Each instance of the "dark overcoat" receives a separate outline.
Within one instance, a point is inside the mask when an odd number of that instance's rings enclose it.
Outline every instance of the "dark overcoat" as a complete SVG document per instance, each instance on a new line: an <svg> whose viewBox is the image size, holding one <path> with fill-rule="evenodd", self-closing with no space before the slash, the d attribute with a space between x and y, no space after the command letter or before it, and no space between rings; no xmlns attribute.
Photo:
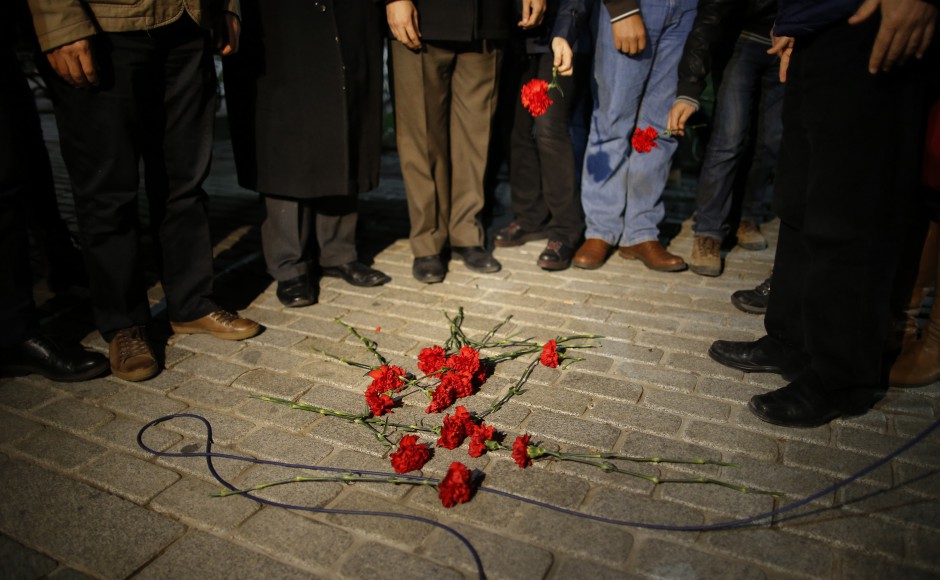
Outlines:
<svg viewBox="0 0 940 580"><path fill-rule="evenodd" d="M513 10L515 4L522 4L515 0L413 0L419 14L419 25L422 35L422 40L431 41L451 41L496 40L505 39L509 37L518 20Z"/></svg>
<svg viewBox="0 0 940 580"><path fill-rule="evenodd" d="M354 195L377 186L381 145L382 95L382 54L384 23L384 5L373 0L241 0L243 31L239 53L224 59L223 74L233 147L240 186L267 194L300 199L342 195Z"/></svg>

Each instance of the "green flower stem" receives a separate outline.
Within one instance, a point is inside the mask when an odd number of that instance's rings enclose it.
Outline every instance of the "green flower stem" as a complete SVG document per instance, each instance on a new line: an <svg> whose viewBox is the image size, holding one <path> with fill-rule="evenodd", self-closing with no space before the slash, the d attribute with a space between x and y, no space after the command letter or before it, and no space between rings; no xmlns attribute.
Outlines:
<svg viewBox="0 0 940 580"><path fill-rule="evenodd" d="M369 414L356 414L333 410L315 406L267 396L252 396L255 398L266 401L287 406L293 409L301 410L319 413L326 416L332 416L344 419L353 423L380 424L386 427L391 427L409 432L425 432L437 435L440 435L440 427L430 427L414 424L403 424L391 422L381 418L372 416Z"/></svg>
<svg viewBox="0 0 940 580"><path fill-rule="evenodd" d="M483 338L481 342L485 344L506 324L511 320L512 316L513 315L509 315L501 322L495 325Z"/></svg>
<svg viewBox="0 0 940 580"><path fill-rule="evenodd" d="M298 476L288 479L258 484L247 488L232 490L225 489L209 495L213 497L225 497L258 491L272 487L289 484L307 482L327 482L350 483L356 482L402 484L436 486L439 480L427 478L425 479L403 478L391 476L385 477L363 475L349 472L341 475L329 476Z"/></svg>
<svg viewBox="0 0 940 580"><path fill-rule="evenodd" d="M515 396L526 392L522 388L540 361L537 358L529 363L517 381L510 387L508 391L501 399L493 402L488 410L478 416L481 420L487 416L498 411L510 400Z"/></svg>
<svg viewBox="0 0 940 580"><path fill-rule="evenodd" d="M698 465L713 465L727 467L740 467L736 464L704 459L676 459L656 457L636 457L613 453L566 453L559 452L551 454L560 458L572 457L594 459L604 459L621 460L634 462L655 463L685 464Z"/></svg>
<svg viewBox="0 0 940 580"><path fill-rule="evenodd" d="M365 345L368 350L377 358L381 365L387 365L388 363L384 356L381 355L378 351L376 342L361 335L355 330L355 328L341 320L337 318L336 322L344 327L361 342Z"/></svg>
<svg viewBox="0 0 940 580"><path fill-rule="evenodd" d="M369 429L378 441L383 445L387 447L394 447L394 445L385 435L370 424L371 422L364 418L358 418L352 421L357 424L362 425Z"/></svg>
<svg viewBox="0 0 940 580"><path fill-rule="evenodd" d="M548 84L547 91L553 88L557 90L562 97L564 97L564 94L558 83L557 72L557 67L553 66L552 71L552 81Z"/></svg>
<svg viewBox="0 0 940 580"><path fill-rule="evenodd" d="M344 358L319 349L313 349L314 352L318 353L351 366L361 368L367 370L373 370L372 366L361 363Z"/></svg>

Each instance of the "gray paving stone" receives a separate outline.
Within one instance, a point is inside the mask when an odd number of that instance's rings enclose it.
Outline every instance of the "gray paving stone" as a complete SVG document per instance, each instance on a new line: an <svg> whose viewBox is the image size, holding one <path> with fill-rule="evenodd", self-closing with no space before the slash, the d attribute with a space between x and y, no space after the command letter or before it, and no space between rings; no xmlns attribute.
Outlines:
<svg viewBox="0 0 940 580"><path fill-rule="evenodd" d="M892 466L895 473L895 477L898 485L902 485L907 489L914 493L925 496L940 499L940 471L932 470L925 471L924 467L906 464L898 462L894 462Z"/></svg>
<svg viewBox="0 0 940 580"><path fill-rule="evenodd" d="M845 425L837 432L837 444L840 448L852 450L878 457L886 455L896 450L906 443L909 439L859 429L855 429ZM895 461L929 467L940 467L940 456L937 452L937 446L931 443L925 443L914 447L897 457Z"/></svg>
<svg viewBox="0 0 940 580"><path fill-rule="evenodd" d="M249 367L226 361L216 357L198 353L175 365L175 369L180 371L187 372L210 381L226 385L231 384L242 375L250 371Z"/></svg>
<svg viewBox="0 0 940 580"><path fill-rule="evenodd" d="M353 536L339 528L315 521L284 509L273 507L263 507L238 527L237 534L242 541L257 545L267 552L278 555L279 559L292 559L305 568L327 567L334 563L353 544Z"/></svg>
<svg viewBox="0 0 940 580"><path fill-rule="evenodd" d="M662 412L635 404L598 400L589 412L587 417L631 431L639 431L666 435L678 433L682 422L681 417L672 413Z"/></svg>
<svg viewBox="0 0 940 580"><path fill-rule="evenodd" d="M667 369L652 365L628 362L617 366L614 375L633 381L652 384L675 390L690 392L694 389L699 377L695 374Z"/></svg>
<svg viewBox="0 0 940 580"><path fill-rule="evenodd" d="M250 398L241 403L236 410L239 416L255 424L263 424L296 433L304 431L315 422L321 418L319 414L293 409L282 405L256 399Z"/></svg>
<svg viewBox="0 0 940 580"><path fill-rule="evenodd" d="M187 456L185 457L161 457L157 459L157 464L168 467L178 472L218 485L216 481L208 471L205 458L197 456ZM224 480L231 481L250 466L246 462L216 458L213 462L215 469ZM205 441L203 437L199 439L183 439L165 451L169 453L205 453ZM245 455L225 446L213 445L211 450L215 453L241 455Z"/></svg>
<svg viewBox="0 0 940 580"><path fill-rule="evenodd" d="M53 427L46 427L27 438L15 444L16 450L42 463L62 469L71 469L89 461L102 454L105 450L100 446L83 439L73 436Z"/></svg>
<svg viewBox="0 0 940 580"><path fill-rule="evenodd" d="M696 320L686 320L681 322L677 331L678 335L686 336L703 339L710 344L719 338L726 340L739 341L753 341L763 336L764 332L757 333L749 330L731 329L720 325L716 325Z"/></svg>
<svg viewBox="0 0 940 580"><path fill-rule="evenodd" d="M643 330L637 332L632 342L637 345L643 346L654 347L670 351L677 351L695 354L699 354L707 352L712 340L680 337L675 334L669 334Z"/></svg>
<svg viewBox="0 0 940 580"><path fill-rule="evenodd" d="M57 390L68 393L77 399L93 402L111 396L123 388L120 384L108 378L99 378L88 381L74 382L64 382L52 383L52 386Z"/></svg>
<svg viewBox="0 0 940 580"><path fill-rule="evenodd" d="M590 503L584 507L583 511L602 517L623 522L658 525L675 526L697 526L703 524L705 520L701 509L630 493L624 493L620 490L607 488L600 488L592 495Z"/></svg>
<svg viewBox="0 0 940 580"><path fill-rule="evenodd" d="M300 398L299 402L336 411L356 414L367 413L368 407L364 398L364 390L340 389L316 383L304 396ZM315 413L295 410L294 413L306 413L314 416ZM329 421L341 421L341 419L329 417ZM393 418L397 411L393 411Z"/></svg>
<svg viewBox="0 0 940 580"><path fill-rule="evenodd" d="M172 369L164 369L155 377L144 382L135 383L135 387L141 388L159 393L166 393L170 391L191 378L190 374L178 372ZM113 383L119 386L126 383L121 382L117 383ZM117 378L113 380L119 381Z"/></svg>
<svg viewBox="0 0 940 580"><path fill-rule="evenodd" d="M279 482L290 482L252 491L252 495L263 500L308 508L322 508L335 499L343 490L343 483L324 481L292 481L299 476L310 477L333 476L333 473L312 469L303 469L270 465L254 465L236 478L232 483L236 487L242 489ZM300 510L296 513L309 517L312 512Z"/></svg>
<svg viewBox="0 0 940 580"><path fill-rule="evenodd" d="M227 387L201 379L193 379L180 385L167 395L172 399L179 400L194 406L205 406L216 409L228 410L245 401L245 394Z"/></svg>
<svg viewBox="0 0 940 580"><path fill-rule="evenodd" d="M837 478L845 478L871 465L874 460L869 456L847 451L835 450L827 446L809 444L797 441L789 442L785 447L783 460L786 464L821 471ZM865 476L860 481L883 488L891 487L892 482L891 469L881 468Z"/></svg>
<svg viewBox="0 0 940 580"><path fill-rule="evenodd" d="M311 572L292 567L241 546L202 532L192 531L175 543L135 577L144 580L186 577L197 578L220 578L253 580L259 578L297 579L310 578Z"/></svg>
<svg viewBox="0 0 940 580"><path fill-rule="evenodd" d="M287 348L292 346L304 339L305 335L290 330L275 328L266 328L264 332L244 341L250 346L238 356L246 356L246 351L254 351L257 345L266 346L270 345L276 347ZM250 364L248 360L244 362Z"/></svg>
<svg viewBox="0 0 940 580"><path fill-rule="evenodd" d="M615 566L624 564L629 556L633 545L633 535L626 529L533 506L526 506L511 519L510 531L519 537L524 537L531 542L556 554L561 553L587 558L602 565ZM591 541L583 541L591 537Z"/></svg>
<svg viewBox="0 0 940 580"><path fill-rule="evenodd" d="M293 321L297 319L297 315L295 311L275 310L264 308L256 308L252 307L242 312L241 316L257 321L266 327L279 327L281 328L289 326Z"/></svg>
<svg viewBox="0 0 940 580"><path fill-rule="evenodd" d="M698 444L689 443L673 439L649 434L633 432L627 432L623 440L618 446L617 451L624 454L637 457L664 458L687 460L722 460L722 452L718 449ZM697 474L717 476L720 468L712 466L696 465L685 466L681 464L670 464L670 470L688 471Z"/></svg>
<svg viewBox="0 0 940 580"><path fill-rule="evenodd" d="M590 488L589 484L581 478L554 471L547 468L548 462L543 462L521 470L513 461L502 459L490 463L486 469L485 484L489 487L568 508L575 508L583 502Z"/></svg>
<svg viewBox="0 0 940 580"><path fill-rule="evenodd" d="M221 356L231 356L245 348L245 344L240 341L221 340L208 335L191 334L193 335L175 335L170 339L173 346L189 350L195 353L210 354Z"/></svg>
<svg viewBox="0 0 940 580"><path fill-rule="evenodd" d="M179 475L174 472L146 461L120 453L108 453L79 470L79 477L108 492L142 505L180 478Z"/></svg>
<svg viewBox="0 0 940 580"><path fill-rule="evenodd" d="M236 495L227 497L214 497L210 495L223 489L222 485L215 483L214 484L188 477L182 477L151 500L148 506L158 513L166 514L191 526L219 531L227 531L237 526L261 508L260 504L246 497Z"/></svg>
<svg viewBox="0 0 940 580"><path fill-rule="evenodd" d="M917 526L940 532L940 503L930 498L921 497L902 488L882 489L868 485L855 483L843 489L842 502L845 511L855 512L889 520L901 525Z"/></svg>
<svg viewBox="0 0 940 580"><path fill-rule="evenodd" d="M553 560L551 553L539 547L518 540L495 535L489 530L462 525L456 527L457 531L467 538L478 552L487 578L512 580L535 579L543 579ZM460 570L469 575L476 573L476 568L465 546L452 535L442 530L435 530L421 548L419 553L442 564Z"/></svg>
<svg viewBox="0 0 940 580"><path fill-rule="evenodd" d="M659 363L663 358L665 352L657 348L635 344L627 341L606 338L602 340L602 344L600 348L592 353L598 356L614 358L615 362L620 362L620 359L637 362L653 364Z"/></svg>
<svg viewBox="0 0 940 580"><path fill-rule="evenodd" d="M242 375L232 383L232 386L256 395L265 395L287 399L294 399L307 391L311 387L311 383L304 379L281 373L274 372L267 370L251 370Z"/></svg>
<svg viewBox="0 0 940 580"><path fill-rule="evenodd" d="M935 419L923 417L917 417L898 415L893 417L892 422L896 433L901 436L911 438L932 425Z"/></svg>
<svg viewBox="0 0 940 580"><path fill-rule="evenodd" d="M704 377L699 383L695 391L696 394L730 402L739 407L746 404L753 396L765 393L768 389L739 381L720 378Z"/></svg>
<svg viewBox="0 0 940 580"><path fill-rule="evenodd" d="M702 351L696 354L672 353L667 354L663 363L667 367L689 372L697 374L701 376L707 376L732 379L733 380L742 378L742 372L725 366L716 362L706 355L706 351Z"/></svg>
<svg viewBox="0 0 940 580"><path fill-rule="evenodd" d="M383 457L379 457L350 450L339 449L321 463L330 467L340 468L353 472L370 472L391 473L395 472L387 455ZM394 485L382 483L355 483L356 490L391 499L401 498L410 491L411 485ZM428 444L434 453L433 440L426 440L421 442ZM410 472L409 475L421 475L423 472ZM392 438L393 442L397 440L396 436Z"/></svg>
<svg viewBox="0 0 940 580"><path fill-rule="evenodd" d="M376 456L382 456L386 449L367 428L341 420L329 420L325 418L313 425L307 435L332 445L337 448L345 448Z"/></svg>
<svg viewBox="0 0 940 580"><path fill-rule="evenodd" d="M882 519L873 518L866 514L853 513L840 509L816 511L812 507L795 510L786 515L786 520L776 525L781 529L811 539L829 546L842 547L875 555L881 555L889 557L901 557L905 549L904 528Z"/></svg>
<svg viewBox="0 0 940 580"><path fill-rule="evenodd" d="M548 386L533 384L526 388L525 394L517 399L518 403L535 408L576 416L582 415L592 404L592 400L589 396L555 386Z"/></svg>
<svg viewBox="0 0 940 580"><path fill-rule="evenodd" d="M117 416L114 420L94 431L90 436L95 441L112 447L116 446L139 457L148 458L152 456L140 448L136 440L138 432L146 424L142 421L121 416ZM157 451L164 451L179 441L182 437L178 434L169 432L157 425L147 430L143 440L145 444Z"/></svg>
<svg viewBox="0 0 940 580"><path fill-rule="evenodd" d="M922 530L917 530L910 534L908 545L908 557L912 562L930 569L936 570L940 570L940 559L937 554L937 546L940 545L940 533Z"/></svg>
<svg viewBox="0 0 940 580"><path fill-rule="evenodd" d="M745 454L759 459L772 460L776 459L779 451L776 443L770 438L754 434L746 434L737 429L732 427L699 421L690 421L686 426L684 438L688 441L714 447L719 450Z"/></svg>
<svg viewBox="0 0 940 580"><path fill-rule="evenodd" d="M12 443L18 440L23 439L42 429L41 425L13 414L0 411L0 444L4 445Z"/></svg>
<svg viewBox="0 0 940 580"><path fill-rule="evenodd" d="M648 578L662 578L666 579L683 578L728 578L760 580L767 577L760 568L711 554L680 544L651 539L645 541L636 548L637 554L633 565L634 569Z"/></svg>
<svg viewBox="0 0 940 580"><path fill-rule="evenodd" d="M268 346L257 346L251 345L237 353L234 357L235 361L253 368L261 368L283 372L287 372L308 361L305 357L281 349ZM295 341L283 346L289 346L304 339L298 334Z"/></svg>
<svg viewBox="0 0 940 580"><path fill-rule="evenodd" d="M913 580L935 580L937 576L937 567L924 568L916 567L905 561L900 561L851 552L844 555L841 559L841 569L844 578L901 578Z"/></svg>
<svg viewBox="0 0 940 580"><path fill-rule="evenodd" d="M237 446L238 449L258 458L285 462L305 464L317 464L332 451L332 447L309 437L295 435L271 428L261 428L249 434L240 440Z"/></svg>
<svg viewBox="0 0 940 580"><path fill-rule="evenodd" d="M0 535L0 577L11 580L40 578L45 577L59 566L56 562L42 554L29 549L3 535Z"/></svg>
<svg viewBox="0 0 940 580"><path fill-rule="evenodd" d="M294 374L315 383L330 385L346 389L354 388L358 386L362 386L362 393L371 381L366 375L367 371L335 361L321 360L314 360L297 369ZM370 360L367 356L358 352L351 360L371 365L374 359Z"/></svg>
<svg viewBox="0 0 940 580"><path fill-rule="evenodd" d="M0 472L0 485L4 490L4 501L0 502L0 529L18 540L39 550L53 558L101 577L114 578L126 577L156 556L184 532L183 526L124 500L40 468L16 462L8 462Z"/></svg>
<svg viewBox="0 0 940 580"><path fill-rule="evenodd" d="M215 410L202 407L194 407L187 410L187 412L207 419L211 423L213 441L222 445L231 445L236 441L244 436L254 428L254 424L250 422ZM176 431L186 436L198 437L204 435L206 429L201 423L191 422L182 422L164 423L167 429Z"/></svg>
<svg viewBox="0 0 940 580"><path fill-rule="evenodd" d="M433 529L431 525L417 520L367 515L332 514L327 518L331 523L342 526L378 540L394 538L396 545L413 548L421 543ZM358 512L373 512L378 511L434 519L431 513L413 507L391 502L387 498L371 495L354 488L347 490L328 507L332 509L347 510Z"/></svg>
<svg viewBox="0 0 940 580"><path fill-rule="evenodd" d="M746 405L732 405L732 416L729 424L760 435L774 438L783 441L800 441L810 444L829 444L833 436L833 429L831 425L822 426L817 428L795 429L778 426L762 421L747 409Z"/></svg>
<svg viewBox="0 0 940 580"><path fill-rule="evenodd" d="M548 577L551 580L566 580L574 578L589 578L599 580L638 580L642 577L625 572L623 568L618 569L601 565L592 561L568 557L557 559Z"/></svg>
<svg viewBox="0 0 940 580"><path fill-rule="evenodd" d="M684 484L673 484L665 483L657 487L661 497L697 509L709 512L708 517L709 523L725 522L730 520L751 517L772 511L775 504L773 496L750 493L744 493L714 485ZM685 478L698 476L695 472L664 469L662 478ZM717 478L728 479L727 475L734 472L734 468L728 468Z"/></svg>
<svg viewBox="0 0 940 580"><path fill-rule="evenodd" d="M526 423L526 430L535 436L548 438L559 441L601 450L610 449L618 439L620 435L620 430L609 425L598 424L592 421L560 414L543 410L533 410Z"/></svg>
<svg viewBox="0 0 940 580"><path fill-rule="evenodd" d="M179 348L172 345L166 345L164 364L166 368L161 373L165 372L181 362L193 356L193 352L187 349ZM119 379L112 379L121 384L127 384L126 382Z"/></svg>
<svg viewBox="0 0 940 580"><path fill-rule="evenodd" d="M102 406L119 414L129 415L147 422L160 417L184 411L188 407L185 403L169 399L165 396L153 394L137 388L129 388L103 401Z"/></svg>
<svg viewBox="0 0 940 580"><path fill-rule="evenodd" d="M557 387L591 395L596 395L621 401L634 403L639 401L643 388L629 382L607 376L581 372L573 369L560 374L558 380L554 383Z"/></svg>
<svg viewBox="0 0 940 580"><path fill-rule="evenodd" d="M366 543L357 546L351 551L339 572L342 578L356 579L382 577L394 570L395 575L403 578L453 580L463 578L462 574L453 569L438 565L419 557L382 544Z"/></svg>
<svg viewBox="0 0 940 580"><path fill-rule="evenodd" d="M8 408L22 410L33 409L59 396L54 390L29 382L22 378L0 380L0 404Z"/></svg>
<svg viewBox="0 0 940 580"><path fill-rule="evenodd" d="M608 322L613 325L619 325L639 330L642 329L654 329L667 332L675 332L679 327L679 320L671 318L652 312L648 314L629 312L615 312L608 318Z"/></svg>
<svg viewBox="0 0 940 580"><path fill-rule="evenodd" d="M703 540L710 548L718 550L730 557L743 558L757 565L774 569L780 572L802 577L828 577L834 567L836 558L831 549L814 541L785 532L766 528L764 529L740 529L715 531L703 535Z"/></svg>
<svg viewBox="0 0 940 580"><path fill-rule="evenodd" d="M727 419L730 415L730 409L729 405L687 393L680 393L648 386L644 391L641 403L642 405L663 411L676 412L695 417L718 421Z"/></svg>

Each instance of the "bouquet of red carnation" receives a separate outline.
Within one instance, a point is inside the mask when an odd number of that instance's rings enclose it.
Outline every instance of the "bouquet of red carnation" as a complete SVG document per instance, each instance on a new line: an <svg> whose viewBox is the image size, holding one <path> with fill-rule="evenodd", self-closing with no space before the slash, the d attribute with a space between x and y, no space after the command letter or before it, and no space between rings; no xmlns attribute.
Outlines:
<svg viewBox="0 0 940 580"><path fill-rule="evenodd" d="M549 96L548 91L555 88L563 96L564 96L557 82L557 70L553 68L552 74L553 78L551 84L541 79L534 78L523 85L521 92L521 101L523 105L533 117L538 117L546 113L548 109L554 102Z"/></svg>

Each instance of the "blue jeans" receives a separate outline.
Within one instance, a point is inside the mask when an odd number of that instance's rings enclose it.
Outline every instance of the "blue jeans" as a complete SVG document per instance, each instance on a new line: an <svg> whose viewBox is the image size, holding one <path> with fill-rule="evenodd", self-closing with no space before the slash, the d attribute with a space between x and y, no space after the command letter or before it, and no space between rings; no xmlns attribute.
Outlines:
<svg viewBox="0 0 940 580"><path fill-rule="evenodd" d="M596 10L598 21L593 73L594 105L582 179L582 203L586 219L586 237L601 239L612 245L632 245L658 239L658 225L665 213L662 196L670 167L670 161L677 145L674 137L662 136L657 140L658 148L642 154L632 152L630 140L635 128L653 127L662 135L676 91L678 62L696 14L697 2L693 0L643 0L641 11L647 34L647 47L637 56L632 57L619 52L614 46L609 13L605 7Z"/></svg>
<svg viewBox="0 0 940 580"><path fill-rule="evenodd" d="M779 80L779 58L766 52L770 46L741 36L735 46L733 54L726 67L718 92L711 136L708 143L698 183L696 220L693 228L694 234L723 239L728 233L727 219L732 205L732 196L740 171L748 171L743 180L744 192L742 217L760 223L768 208L773 189L773 179L782 133L782 115L784 86ZM747 160L747 148L756 106L757 124L753 142L753 155Z"/></svg>

